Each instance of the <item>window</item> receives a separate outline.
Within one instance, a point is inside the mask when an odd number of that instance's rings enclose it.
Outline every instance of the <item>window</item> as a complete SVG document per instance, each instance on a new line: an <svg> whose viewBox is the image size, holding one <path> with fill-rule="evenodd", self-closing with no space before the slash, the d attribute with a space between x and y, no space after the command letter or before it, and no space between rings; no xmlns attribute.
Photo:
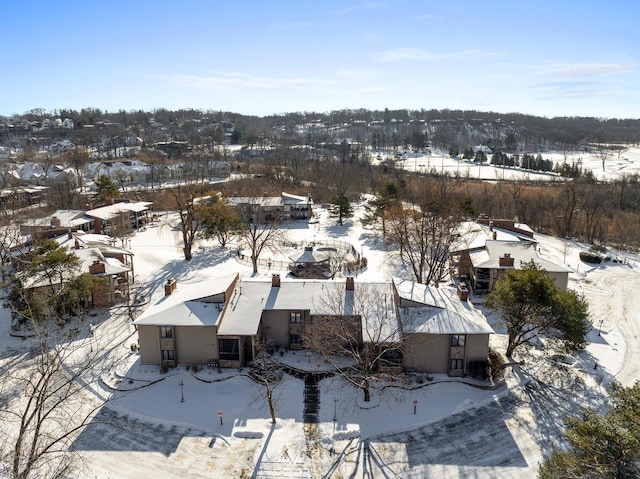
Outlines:
<svg viewBox="0 0 640 479"><path fill-rule="evenodd" d="M301 316L302 316L301 312L291 312L290 315L290 321L292 324L301 322Z"/></svg>
<svg viewBox="0 0 640 479"><path fill-rule="evenodd" d="M174 359L174 351L172 350L163 350L161 351L162 355L162 361L173 361Z"/></svg>
<svg viewBox="0 0 640 479"><path fill-rule="evenodd" d="M454 347L464 347L465 345L466 335L451 335L451 346Z"/></svg>
<svg viewBox="0 0 640 479"><path fill-rule="evenodd" d="M219 356L221 360L239 361L239 346L238 339L219 339Z"/></svg>
<svg viewBox="0 0 640 479"><path fill-rule="evenodd" d="M173 336L173 332L172 327L166 327L162 326L164 327L160 327L160 334L161 338L172 338Z"/></svg>
<svg viewBox="0 0 640 479"><path fill-rule="evenodd" d="M290 337L290 344L293 345L299 345L301 344L301 340L300 335L296 334L291 334Z"/></svg>
<svg viewBox="0 0 640 479"><path fill-rule="evenodd" d="M463 359L451 359L450 364L450 370L454 371L455 370L462 370L463 368Z"/></svg>

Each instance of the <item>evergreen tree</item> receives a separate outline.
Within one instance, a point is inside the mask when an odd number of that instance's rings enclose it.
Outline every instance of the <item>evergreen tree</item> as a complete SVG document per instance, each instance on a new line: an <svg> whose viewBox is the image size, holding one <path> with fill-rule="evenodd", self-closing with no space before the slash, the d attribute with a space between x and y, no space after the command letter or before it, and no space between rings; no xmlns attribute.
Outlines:
<svg viewBox="0 0 640 479"><path fill-rule="evenodd" d="M565 451L556 450L539 466L538 479L582 479L601 478L632 479L640 476L640 451L638 447L640 439L640 383L636 382L632 387L626 388L614 383L610 391L612 403L610 410L602 416L590 408L584 408L579 416L567 418L564 436L571 448Z"/></svg>
<svg viewBox="0 0 640 479"><path fill-rule="evenodd" d="M120 198L120 193L118 188L112 181L109 177L105 176L101 176L96 182L97 191L94 197L98 205L102 205L108 203L109 200L113 199Z"/></svg>
<svg viewBox="0 0 640 479"><path fill-rule="evenodd" d="M591 325L588 319L588 307L586 301L571 290L559 290L550 276L533 262L524 265L522 269L512 269L507 271L506 277L495 284L494 291L487 296L485 304L500 311L507 328L508 338L507 357L511 357L517 347L544 333L555 336L563 342L568 349L583 350L587 343L587 335Z"/></svg>
<svg viewBox="0 0 640 479"><path fill-rule="evenodd" d="M353 214L353 209L347 197L343 195L332 198L329 208L329 213L331 217L338 217L338 223L341 227L345 218L350 218Z"/></svg>

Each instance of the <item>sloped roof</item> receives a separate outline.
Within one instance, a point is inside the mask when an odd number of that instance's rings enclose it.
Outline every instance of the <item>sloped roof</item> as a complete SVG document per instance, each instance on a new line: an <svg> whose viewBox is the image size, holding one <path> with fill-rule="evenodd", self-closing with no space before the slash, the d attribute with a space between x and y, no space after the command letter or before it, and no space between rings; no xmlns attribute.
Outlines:
<svg viewBox="0 0 640 479"><path fill-rule="evenodd" d="M313 201L310 196L300 196L286 193L282 192L281 194L282 200L285 205L304 205L313 204Z"/></svg>
<svg viewBox="0 0 640 479"><path fill-rule="evenodd" d="M154 203L150 202L141 201L137 202L122 202L116 203L91 210L85 212L85 215L104 220L108 220L117 217L120 213L127 212L141 212L149 209L149 207Z"/></svg>
<svg viewBox="0 0 640 479"><path fill-rule="evenodd" d="M82 210L57 210L51 215L41 218L27 219L22 222L22 225L27 226L48 226L52 225L54 217L60 220L60 226L64 228L73 228L93 221L93 219L86 216Z"/></svg>
<svg viewBox="0 0 640 479"><path fill-rule="evenodd" d="M473 222L466 222L461 225L457 232L458 236L450 248L452 252L457 252L484 248L487 241L493 240L495 232L495 239L499 241L519 241L527 243L535 243L536 241L532 238L519 233L494 226L492 231L489 226ZM516 226L521 229L531 230L527 225L517 224Z"/></svg>
<svg viewBox="0 0 640 479"><path fill-rule="evenodd" d="M437 288L409 281L400 281L395 283L400 300L399 312L404 333L451 334L493 334L494 330L488 323L482 312L474 308L467 302L461 301L457 296L455 289L444 285Z"/></svg>
<svg viewBox="0 0 640 479"><path fill-rule="evenodd" d="M549 272L571 272L570 268L563 264L558 264L540 257L537 252L535 244L512 241L505 241L491 240L486 242L484 250L470 253L470 257L472 265L477 268L502 269L509 269L512 267L506 266L500 266L499 261L500 257L504 257L505 254L509 254L514 260L513 269L520 269L523 263L527 263L533 261L542 269Z"/></svg>
<svg viewBox="0 0 640 479"><path fill-rule="evenodd" d="M171 295L163 296L132 323L136 325L177 326L214 326L218 324L224 303L214 303L209 300L212 296L223 293L236 277L236 274L217 278L212 278L192 284L179 284L176 290Z"/></svg>

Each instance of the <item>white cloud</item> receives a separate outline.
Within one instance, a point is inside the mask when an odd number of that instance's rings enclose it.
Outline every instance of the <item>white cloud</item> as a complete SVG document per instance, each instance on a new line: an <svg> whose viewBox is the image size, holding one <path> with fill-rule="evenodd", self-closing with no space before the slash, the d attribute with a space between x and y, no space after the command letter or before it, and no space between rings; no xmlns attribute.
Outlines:
<svg viewBox="0 0 640 479"><path fill-rule="evenodd" d="M624 63L573 63L575 64L557 65L550 65L545 67L546 71L545 73L552 76L565 77L587 77L602 76L629 72L635 69L634 64Z"/></svg>
<svg viewBox="0 0 640 479"><path fill-rule="evenodd" d="M429 61L443 59L458 59L462 58L473 59L481 59L491 57L499 56L504 54L504 52L492 52L470 49L456 52L442 53L433 53L421 48L405 47L407 48L400 48L378 52L373 54L373 59L379 62L419 61Z"/></svg>

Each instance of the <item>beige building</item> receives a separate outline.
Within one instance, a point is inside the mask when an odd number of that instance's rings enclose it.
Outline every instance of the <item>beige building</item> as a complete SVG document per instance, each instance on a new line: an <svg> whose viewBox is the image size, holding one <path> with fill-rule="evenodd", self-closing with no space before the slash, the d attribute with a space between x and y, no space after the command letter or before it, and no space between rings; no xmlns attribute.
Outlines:
<svg viewBox="0 0 640 479"><path fill-rule="evenodd" d="M233 206L241 213L243 217L252 219L257 218L268 221L277 220L283 221L294 220L306 220L311 219L313 212L313 201L311 196L299 196L282 192L280 197L231 197L227 198L229 204Z"/></svg>
<svg viewBox="0 0 640 479"><path fill-rule="evenodd" d="M134 322L138 330L141 359L143 363L167 365L213 363L223 367L240 367L252 361L259 348L286 349L322 348L325 352L338 353L343 348L356 348L367 354L376 354L379 369L395 370L403 368L423 372L465 375L469 361L487 360L489 335L494 332L482 314L466 301L461 301L452 288L433 288L411 282L395 282L363 283L347 277L346 281L302 280L281 280L279 275L273 275L271 281L249 279L241 280L237 276L211 280L195 285L177 285L169 282L166 287L167 296Z"/></svg>
<svg viewBox="0 0 640 479"><path fill-rule="evenodd" d="M506 276L506 272L510 269L521 269L525 264L533 262L553 279L558 289L565 290L568 284L568 276L571 271L566 265L553 262L539 256L535 244L515 241L505 241L491 240L486 242L484 248L468 252L470 266L470 280L475 293L488 293L493 291L495 283Z"/></svg>

